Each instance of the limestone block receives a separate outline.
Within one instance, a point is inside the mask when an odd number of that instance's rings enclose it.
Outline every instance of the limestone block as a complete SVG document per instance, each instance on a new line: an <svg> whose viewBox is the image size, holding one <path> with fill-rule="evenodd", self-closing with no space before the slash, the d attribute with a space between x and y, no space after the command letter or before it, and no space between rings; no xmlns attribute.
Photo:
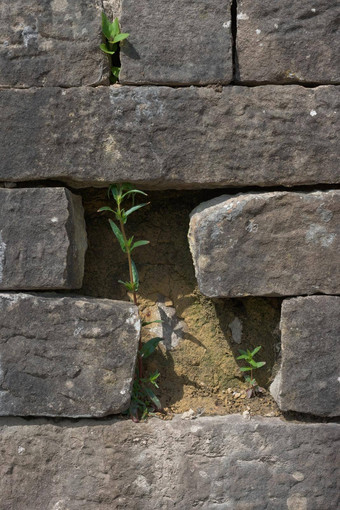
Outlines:
<svg viewBox="0 0 340 510"><path fill-rule="evenodd" d="M271 386L271 392L281 409L285 411L295 411L322 416L340 416L340 381L338 368L340 356L340 297L334 296L310 296L284 300L282 306L281 324L282 340L282 361L281 368Z"/></svg>
<svg viewBox="0 0 340 510"><path fill-rule="evenodd" d="M331 191L306 193L298 192L279 192L239 194L234 196L226 195L202 204L192 212L190 224L189 240L200 291L209 297L237 297L250 295L265 296L280 296L322 293L335 294L340 293L340 189Z"/></svg>
<svg viewBox="0 0 340 510"><path fill-rule="evenodd" d="M219 417L202 417L193 421L176 418L171 421L152 419L146 423L138 424L123 420L70 423L66 421L53 424L43 420L32 420L28 423L21 419L1 420L0 449L2 456L0 467L0 488L2 496L2 510L26 509L45 510L114 510L147 510L173 509L186 510L197 508L204 510L265 510L317 510L338 508L339 453L340 425L336 423L301 423L285 422L278 419L258 418L247 420L237 415Z"/></svg>
<svg viewBox="0 0 340 510"><path fill-rule="evenodd" d="M216 0L171 0L140 0L137 5L135 0L123 0L121 21L122 31L130 33L130 37L121 45L121 66L120 83L155 84L190 84L229 83L233 77L231 22L230 5L229 1L223 2Z"/></svg>
<svg viewBox="0 0 340 510"><path fill-rule="evenodd" d="M101 18L102 4L101 0L32 0L28 2L24 0L2 0L0 11L0 87L11 87L61 86L67 87L99 84L108 78L108 61L105 55L100 51L99 46L102 40L101 29Z"/></svg>
<svg viewBox="0 0 340 510"><path fill-rule="evenodd" d="M124 411L129 404L140 330L140 323L136 307L124 302L91 298L36 295L17 293L0 293L0 346L1 368L0 391L0 416L59 416L76 417L91 416L98 417Z"/></svg>
<svg viewBox="0 0 340 510"><path fill-rule="evenodd" d="M310 89L298 86L224 87L220 91L204 87L109 87L84 87L68 89L48 88L37 90L0 90L0 137L3 141L0 151L0 181L15 181L45 179L59 179L75 186L104 186L116 181L128 181L147 189L194 188L259 185L264 186L340 183L337 113L340 109L337 87L333 86Z"/></svg>
<svg viewBox="0 0 340 510"><path fill-rule="evenodd" d="M256 83L290 83L294 82L309 83L340 83L340 63L338 13L339 6L337 0L316 0L312 2L307 0L276 2L272 0L238 0L237 29L237 36L236 43L238 66L238 79L243 82Z"/></svg>
<svg viewBox="0 0 340 510"><path fill-rule="evenodd" d="M0 189L0 289L5 290L64 289L81 288L84 270L84 258L87 245L84 215L81 198L73 194L65 188L24 188L20 189Z"/></svg>

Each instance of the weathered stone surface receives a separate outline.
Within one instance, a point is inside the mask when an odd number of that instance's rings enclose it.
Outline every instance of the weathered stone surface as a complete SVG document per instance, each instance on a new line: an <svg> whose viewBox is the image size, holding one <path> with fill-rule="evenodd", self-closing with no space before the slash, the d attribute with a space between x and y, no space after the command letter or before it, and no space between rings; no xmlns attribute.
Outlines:
<svg viewBox="0 0 340 510"><path fill-rule="evenodd" d="M271 386L271 392L281 409L285 411L289 410L323 416L340 416L340 383L338 367L340 356L340 297L332 296L313 296L311 297L300 297L283 301L281 320L282 342L282 361L281 368Z"/></svg>
<svg viewBox="0 0 340 510"><path fill-rule="evenodd" d="M146 423L137 425L127 421L86 422L50 424L43 420L26 422L20 419L1 420L0 449L1 453L0 484L2 499L2 510L78 510L117 509L145 510L174 509L185 510L196 508L207 510L285 510L335 510L338 506L338 467L340 428L338 424L302 424L282 422L278 419L256 419L246 420L236 415L222 417L200 418L193 421L182 420L178 417L170 422L153 419Z"/></svg>
<svg viewBox="0 0 340 510"><path fill-rule="evenodd" d="M70 417L89 416L102 416L123 411L129 406L140 328L140 324L137 308L125 302L79 297L66 297L8 293L0 293L0 353L1 363L0 396L0 415L39 416L66 416Z"/></svg>
<svg viewBox="0 0 340 510"><path fill-rule="evenodd" d="M217 91L210 88L127 87L84 87L76 89L2 90L0 96L2 101L0 129L3 142L0 154L0 180L13 181L54 178L80 186L104 186L115 181L130 181L146 188L191 188L256 185L265 186L340 182L340 172L338 164L339 145L337 139L338 131L336 113L340 108L337 88L333 86L308 89L299 86L229 87Z"/></svg>
<svg viewBox="0 0 340 510"><path fill-rule="evenodd" d="M2 0L0 11L0 86L9 87L56 86L67 86L94 85L102 82L108 78L108 62L106 56L100 51L99 46L102 40L101 31L101 18L102 2L98 0L31 0L27 2L20 0Z"/></svg>
<svg viewBox="0 0 340 510"><path fill-rule="evenodd" d="M73 194L65 188L28 188L24 189L0 189L0 289L5 290L64 289L81 288L84 270L84 258L87 245L84 215L81 198Z"/></svg>
<svg viewBox="0 0 340 510"><path fill-rule="evenodd" d="M225 195L202 204L192 212L190 224L189 240L199 286L202 293L210 297L234 297L251 295L266 296L292 295L321 293L336 294L340 292L340 189L326 192L300 193L287 192L253 193L231 196Z"/></svg>
<svg viewBox="0 0 340 510"><path fill-rule="evenodd" d="M316 0L312 2L307 0L276 2L269 0L238 0L237 40L238 78L242 82L259 83L263 82L278 83L290 83L294 82L309 83L340 83L340 61L338 19L338 2L334 0Z"/></svg>
<svg viewBox="0 0 340 510"><path fill-rule="evenodd" d="M189 84L228 83L233 79L231 22L230 1L222 2L215 0L174 0L170 2L166 0L140 0L137 7L135 0L122 0L122 11L121 22L123 31L130 33L130 37L121 47L121 66L120 83Z"/></svg>

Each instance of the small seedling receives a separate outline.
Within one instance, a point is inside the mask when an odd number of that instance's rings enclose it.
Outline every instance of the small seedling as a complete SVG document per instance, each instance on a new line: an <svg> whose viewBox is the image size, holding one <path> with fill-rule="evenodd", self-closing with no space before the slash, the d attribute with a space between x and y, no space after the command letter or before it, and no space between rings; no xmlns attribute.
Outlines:
<svg viewBox="0 0 340 510"><path fill-rule="evenodd" d="M100 45L100 49L105 53L109 55L111 63L112 64L112 56L117 54L119 47L119 43L121 42L129 37L129 33L121 33L120 28L118 17L113 20L112 24L108 19L104 12L102 15L102 32L105 38L105 42ZM112 75L111 78L111 83L115 83L119 80L120 66L112 65L111 70ZM119 57L118 60L119 63Z"/></svg>
<svg viewBox="0 0 340 510"><path fill-rule="evenodd" d="M135 204L136 195L148 196L144 192L136 189L129 183L110 185L108 192L109 198L113 198L116 205L115 210L107 206L101 207L97 212L109 212L113 214L114 220L109 219L110 226L119 244L122 251L127 257L129 272L129 280L125 281L119 280L130 295L134 304L138 306L137 292L139 288L139 278L137 269L132 257L132 252L137 248L149 244L149 241L143 240L135 241L133 236L127 237L125 226L130 215L140 209L150 204L149 203ZM160 375L157 371L145 378L143 371L143 361L153 354L162 338L155 337L143 344L139 338L138 358L129 413L133 421L137 422L146 418L148 415L152 415L155 411L162 412L162 407L158 398L150 387L151 384L158 389L157 380ZM161 321L158 320L149 322L142 321L142 326L146 326L152 323ZM126 209L125 203L129 202L130 206Z"/></svg>
<svg viewBox="0 0 340 510"><path fill-rule="evenodd" d="M252 352L248 349L246 351L239 349L239 352L242 354L236 359L240 360L243 359L247 362L249 366L240 368L241 371L244 372L250 371L250 376L245 374L245 381L251 386L247 390L247 397L250 398L260 394L264 392L264 388L260 387L257 383L255 378L253 376L253 370L260 368L267 363L263 361L257 362L254 360L254 356L258 353L262 346L257 346Z"/></svg>

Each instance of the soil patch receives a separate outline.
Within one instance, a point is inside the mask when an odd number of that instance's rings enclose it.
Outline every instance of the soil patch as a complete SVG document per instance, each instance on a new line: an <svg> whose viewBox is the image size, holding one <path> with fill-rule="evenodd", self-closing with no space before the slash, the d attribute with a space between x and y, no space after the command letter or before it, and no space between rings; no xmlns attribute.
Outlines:
<svg viewBox="0 0 340 510"><path fill-rule="evenodd" d="M129 235L135 235L135 240L148 239L150 244L135 251L135 260L140 276L140 288L139 299L143 316L148 320L161 319L164 323L146 327L143 336L145 340L153 336L162 336L164 340L146 368L151 371L157 369L161 372L159 396L168 413L182 413L191 409L198 414L216 414L220 415L247 411L251 413L277 417L280 413L268 391L260 398L249 399L245 397L245 385L239 367L243 365L235 359L239 350L263 345L257 359L266 361L266 366L256 374L259 384L268 388L280 349L279 327L281 300L277 298L255 298L212 300L201 295L197 288L193 265L187 239L190 212L202 202L223 194L221 190L186 192L173 191L149 193L150 205L130 216L127 229ZM114 299L129 299L118 280L128 278L127 265L107 221L109 214L97 212L98 208L109 203L106 190L100 189L81 190L85 210L89 246L87 251L84 284L79 293L90 296Z"/></svg>

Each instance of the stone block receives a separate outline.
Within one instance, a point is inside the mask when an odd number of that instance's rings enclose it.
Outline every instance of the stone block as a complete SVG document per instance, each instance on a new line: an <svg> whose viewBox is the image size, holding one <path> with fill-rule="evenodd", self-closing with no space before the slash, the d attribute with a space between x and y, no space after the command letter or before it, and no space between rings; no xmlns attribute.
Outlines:
<svg viewBox="0 0 340 510"><path fill-rule="evenodd" d="M57 416L78 417L89 416L98 417L122 412L129 406L140 330L140 323L137 308L125 302L91 298L36 295L17 293L0 293L0 346L1 368L0 391L0 416Z"/></svg>
<svg viewBox="0 0 340 510"><path fill-rule="evenodd" d="M340 416L340 381L338 368L340 356L340 296L310 296L284 300L282 306L281 324L282 340L282 362L281 367L271 386L271 392L281 409L285 411L294 411L322 416Z"/></svg>
<svg viewBox="0 0 340 510"><path fill-rule="evenodd" d="M0 11L0 87L24 87L56 86L71 87L85 85L93 85L108 81L108 60L98 47L102 41L101 28L101 20L102 2L98 0L31 0L27 2L23 0L2 0Z"/></svg>
<svg viewBox="0 0 340 510"><path fill-rule="evenodd" d="M299 192L278 192L239 194L234 196L226 195L202 204L192 212L190 224L189 240L199 287L202 293L209 297L280 296L322 293L329 294L340 294L340 190L307 193Z"/></svg>
<svg viewBox="0 0 340 510"><path fill-rule="evenodd" d="M105 186L116 181L128 181L147 189L185 189L234 186L287 186L323 183L340 183L338 129L337 112L340 108L337 88L333 86L310 89L298 86L224 87L220 91L204 87L182 87L84 87L68 89L49 88L24 90L0 90L1 109L0 136L3 142L0 152L0 181L16 181L46 179L57 179L75 186Z"/></svg>
<svg viewBox="0 0 340 510"><path fill-rule="evenodd" d="M229 83L233 77L231 22L230 3L217 0L171 0L140 0L136 6L135 0L123 0L121 21L122 31L130 33L130 37L121 45L121 67L120 82L124 84L168 84L172 85L189 84Z"/></svg>
<svg viewBox="0 0 340 510"><path fill-rule="evenodd" d="M340 62L338 16L339 3L335 0L316 0L312 2L307 0L276 2L269 0L238 0L237 29L236 45L238 65L238 81L252 83L304 83L315 84L340 82Z"/></svg>
<svg viewBox="0 0 340 510"><path fill-rule="evenodd" d="M202 417L193 421L176 418L171 421L152 419L146 423L138 424L123 420L49 423L45 420L32 420L28 423L21 419L1 420L0 449L2 453L0 468L0 488L2 496L2 510L82 510L122 510L199 509L206 510L284 510L335 510L338 506L339 455L340 425L336 423L295 423L272 419L257 418L248 420L236 415L218 417Z"/></svg>
<svg viewBox="0 0 340 510"><path fill-rule="evenodd" d="M84 261L87 244L85 221L81 198L73 194L65 188L35 188L7 189L1 188L0 193L0 290L72 289L81 288L84 270Z"/></svg>

